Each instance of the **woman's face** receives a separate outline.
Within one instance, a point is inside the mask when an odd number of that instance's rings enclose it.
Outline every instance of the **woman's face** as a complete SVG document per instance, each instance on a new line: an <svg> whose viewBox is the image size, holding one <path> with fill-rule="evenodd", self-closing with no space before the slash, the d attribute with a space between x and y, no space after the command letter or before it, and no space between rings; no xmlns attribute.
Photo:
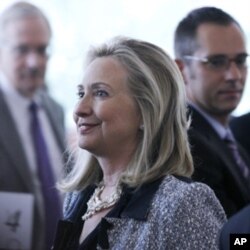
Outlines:
<svg viewBox="0 0 250 250"><path fill-rule="evenodd" d="M127 72L126 70L119 61L111 57L102 57L94 60L87 68L84 75L82 83L78 87L79 100L75 108L74 115L74 119L77 126L78 138L79 147L99 156L104 155L121 153L124 154L133 152L138 143L138 137L141 118L138 107L127 86Z"/></svg>

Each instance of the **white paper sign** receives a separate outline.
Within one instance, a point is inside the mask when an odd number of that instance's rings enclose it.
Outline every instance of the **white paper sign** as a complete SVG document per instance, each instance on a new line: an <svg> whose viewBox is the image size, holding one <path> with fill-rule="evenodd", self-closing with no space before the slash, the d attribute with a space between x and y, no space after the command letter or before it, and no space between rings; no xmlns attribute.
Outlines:
<svg viewBox="0 0 250 250"><path fill-rule="evenodd" d="M32 235L33 215L34 198L32 194L24 193L0 192L0 249L9 250L31 250Z"/></svg>

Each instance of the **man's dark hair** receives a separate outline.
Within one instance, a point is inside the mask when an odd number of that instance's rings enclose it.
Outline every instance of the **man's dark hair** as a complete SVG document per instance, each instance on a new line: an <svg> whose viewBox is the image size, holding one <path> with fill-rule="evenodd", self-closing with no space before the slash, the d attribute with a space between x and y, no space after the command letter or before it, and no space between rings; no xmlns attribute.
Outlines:
<svg viewBox="0 0 250 250"><path fill-rule="evenodd" d="M230 15L222 10L218 8L212 7L202 7L193 10L187 14L187 16L182 19L179 23L176 29L174 37L174 50L176 58L183 58L184 55L192 55L196 50L198 46L196 39L196 35L198 27L202 24L207 23L211 23L226 26L234 23L242 30L240 24Z"/></svg>

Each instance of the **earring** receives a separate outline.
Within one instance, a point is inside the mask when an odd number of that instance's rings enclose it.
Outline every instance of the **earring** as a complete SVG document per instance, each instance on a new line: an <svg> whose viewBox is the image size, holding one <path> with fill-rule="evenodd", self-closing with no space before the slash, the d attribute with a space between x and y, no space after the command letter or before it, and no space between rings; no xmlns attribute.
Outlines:
<svg viewBox="0 0 250 250"><path fill-rule="evenodd" d="M144 130L144 125L142 123L139 128L140 130Z"/></svg>

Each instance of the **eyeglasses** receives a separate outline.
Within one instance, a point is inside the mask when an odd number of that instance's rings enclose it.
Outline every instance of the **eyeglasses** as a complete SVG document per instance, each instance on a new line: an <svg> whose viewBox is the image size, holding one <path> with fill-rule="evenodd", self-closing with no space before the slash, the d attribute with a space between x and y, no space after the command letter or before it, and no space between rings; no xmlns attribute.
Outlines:
<svg viewBox="0 0 250 250"><path fill-rule="evenodd" d="M224 55L214 55L202 58L197 57L189 55L184 56L184 59L189 60L199 61L200 62L207 65L210 69L219 71L223 70L227 70L230 66L230 63L233 62L235 63L238 68L238 69L242 70L246 68L247 66L247 59L249 55L246 53L242 53L233 58L229 58L228 56Z"/></svg>

